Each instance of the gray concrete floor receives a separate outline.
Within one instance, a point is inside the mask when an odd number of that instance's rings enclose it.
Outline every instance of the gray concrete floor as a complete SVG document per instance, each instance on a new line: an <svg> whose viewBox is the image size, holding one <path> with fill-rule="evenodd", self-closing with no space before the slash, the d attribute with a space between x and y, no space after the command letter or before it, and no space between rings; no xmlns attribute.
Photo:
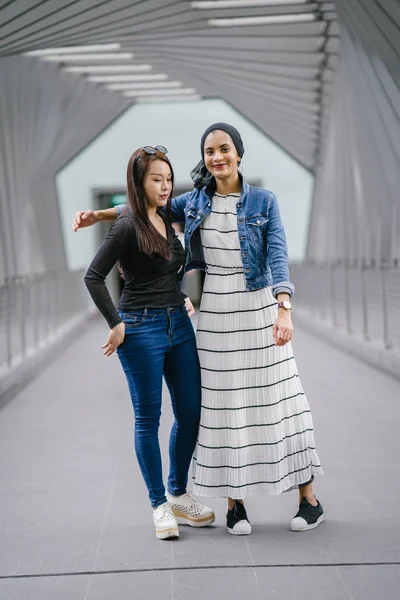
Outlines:
<svg viewBox="0 0 400 600"><path fill-rule="evenodd" d="M326 520L317 530L301 534L289 532L289 523L296 509L296 492L277 497L250 498L247 503L254 534L238 538L228 535L224 527L225 501L209 500L217 515L215 526L199 530L181 527L181 538L173 542L158 541L154 534L151 511L132 447L132 412L126 383L117 358L105 359L99 349L108 332L102 321L98 321L0 412L0 598L10 600L51 600L151 599L194 600L198 598L310 600L392 600L400 598L400 478L398 442L398 424L400 413L400 383L299 329L296 333L295 349L301 377L313 411L318 451L326 476L316 481L316 490L325 510ZM165 458L171 414L166 395L160 440Z"/></svg>

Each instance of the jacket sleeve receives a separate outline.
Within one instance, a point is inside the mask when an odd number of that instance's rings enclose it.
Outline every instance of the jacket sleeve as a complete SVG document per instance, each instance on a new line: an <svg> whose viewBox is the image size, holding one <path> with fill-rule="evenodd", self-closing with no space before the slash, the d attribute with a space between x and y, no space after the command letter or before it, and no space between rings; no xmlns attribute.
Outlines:
<svg viewBox="0 0 400 600"><path fill-rule="evenodd" d="M185 214L184 210L187 202L192 192L187 192L172 199L171 206L171 216L173 222L185 222Z"/></svg>
<svg viewBox="0 0 400 600"><path fill-rule="evenodd" d="M272 292L275 297L280 293L287 293L291 297L295 290L294 286L290 281L288 262L288 253L285 233L280 215L279 207L277 201L276 196L272 194L268 213L267 246L268 263L271 269L273 283L272 288Z"/></svg>
<svg viewBox="0 0 400 600"><path fill-rule="evenodd" d="M105 279L113 267L125 252L134 234L134 230L129 224L128 217L120 217L111 227L108 234L89 267L84 279L87 288L94 302L99 310L106 320L111 329L122 321L113 303L105 283Z"/></svg>

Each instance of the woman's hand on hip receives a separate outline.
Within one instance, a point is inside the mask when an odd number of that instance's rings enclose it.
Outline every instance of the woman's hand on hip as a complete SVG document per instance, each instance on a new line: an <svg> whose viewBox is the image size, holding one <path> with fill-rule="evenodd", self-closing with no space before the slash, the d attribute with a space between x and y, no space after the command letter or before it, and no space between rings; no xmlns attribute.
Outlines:
<svg viewBox="0 0 400 600"><path fill-rule="evenodd" d="M195 314L195 310L191 301L189 297L186 297L185 300L185 304L189 317L191 317Z"/></svg>
<svg viewBox="0 0 400 600"><path fill-rule="evenodd" d="M292 323L290 311L282 310L281 309L278 311L278 315L273 327L273 335L275 342L275 346L283 346L289 342L292 339L294 328Z"/></svg>
<svg viewBox="0 0 400 600"><path fill-rule="evenodd" d="M104 349L104 356L110 356L116 351L117 347L123 343L125 335L125 325L122 321L112 329L110 330L109 335L104 345L101 346L102 349Z"/></svg>

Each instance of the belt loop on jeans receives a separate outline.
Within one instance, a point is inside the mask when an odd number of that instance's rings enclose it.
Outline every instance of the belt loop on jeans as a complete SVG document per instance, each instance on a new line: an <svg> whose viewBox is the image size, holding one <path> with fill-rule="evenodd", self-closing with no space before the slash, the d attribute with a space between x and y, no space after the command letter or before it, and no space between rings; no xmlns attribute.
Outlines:
<svg viewBox="0 0 400 600"><path fill-rule="evenodd" d="M148 309L146 307L143 312L143 317L146 318L147 316Z"/></svg>

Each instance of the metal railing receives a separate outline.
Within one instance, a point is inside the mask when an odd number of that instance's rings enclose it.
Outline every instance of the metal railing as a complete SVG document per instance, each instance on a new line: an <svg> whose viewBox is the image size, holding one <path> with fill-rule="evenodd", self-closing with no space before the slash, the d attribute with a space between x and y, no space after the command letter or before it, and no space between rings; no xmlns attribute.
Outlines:
<svg viewBox="0 0 400 600"><path fill-rule="evenodd" d="M291 264L291 278L296 287L295 304L318 320L333 326L345 333L400 354L400 268L396 265L389 265L385 263L353 263L337 261L330 263L314 263L308 262Z"/></svg>
<svg viewBox="0 0 400 600"><path fill-rule="evenodd" d="M292 280L296 286L295 305L310 317L358 339L381 347L400 356L400 267L383 264L359 264L338 261L330 263L292 263L290 267ZM33 276L16 278L0 285L0 373L14 366L39 349L45 346L67 326L69 321L88 311L88 296L83 282L84 272L63 270Z"/></svg>
<svg viewBox="0 0 400 600"><path fill-rule="evenodd" d="M73 271L64 270L56 272L49 272L37 275L24 277L17 277L0 285L0 373L10 368L42 347L46 346L53 337L61 333L70 320L87 310L87 298L83 281L84 271Z"/></svg>

